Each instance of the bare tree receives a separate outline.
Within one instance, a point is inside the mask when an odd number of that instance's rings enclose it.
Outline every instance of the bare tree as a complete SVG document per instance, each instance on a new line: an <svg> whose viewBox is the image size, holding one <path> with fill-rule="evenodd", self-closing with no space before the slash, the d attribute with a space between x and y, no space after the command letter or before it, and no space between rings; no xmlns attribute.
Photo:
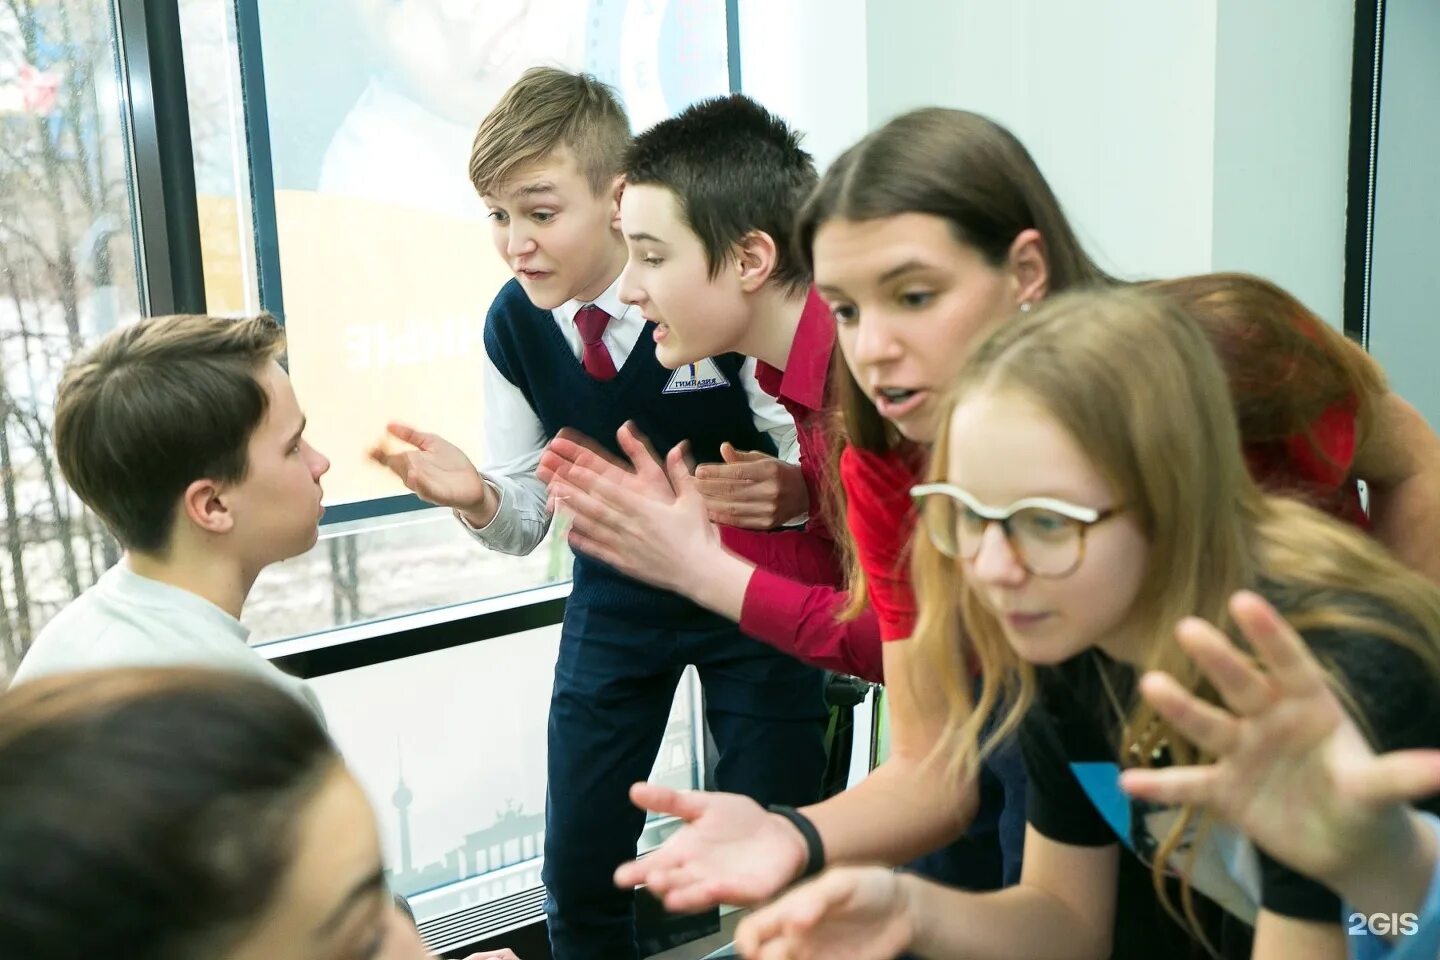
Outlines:
<svg viewBox="0 0 1440 960"><path fill-rule="evenodd" d="M333 621L337 626L357 622L363 618L360 603L360 583L358 559L358 549L355 536L334 537L327 541L331 588Z"/></svg>
<svg viewBox="0 0 1440 960"><path fill-rule="evenodd" d="M114 323L112 297L117 270L111 264L117 224L129 222L123 169L107 158L106 141L119 127L114 102L102 108L102 83L114 65L108 5L82 0L0 0L0 61L16 64L23 108L0 121L0 356L4 361L0 401L0 470L3 482L5 550L0 555L0 589L9 586L0 598L6 655L12 667L27 647L42 613L77 595L119 557L117 548L61 482L52 450L50 397L59 371L91 332L102 332Z"/></svg>
<svg viewBox="0 0 1440 960"><path fill-rule="evenodd" d="M3 493L6 512L5 537L15 595L16 609L16 622L13 636L12 663L16 663L31 641L31 628L29 618L28 592L23 554L24 540L20 527L20 520L9 432L13 407L7 390L0 390L0 474L3 478Z"/></svg>

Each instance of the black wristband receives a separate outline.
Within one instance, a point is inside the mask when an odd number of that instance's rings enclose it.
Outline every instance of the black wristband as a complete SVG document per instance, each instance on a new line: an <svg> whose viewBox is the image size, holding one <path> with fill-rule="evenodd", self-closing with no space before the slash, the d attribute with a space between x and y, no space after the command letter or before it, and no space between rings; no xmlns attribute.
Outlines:
<svg viewBox="0 0 1440 960"><path fill-rule="evenodd" d="M804 839L807 850L807 859L803 870L798 879L803 880L820 873L825 868L825 856L823 844L817 829L811 820L793 807L776 804L768 806L768 811L786 819L798 830Z"/></svg>

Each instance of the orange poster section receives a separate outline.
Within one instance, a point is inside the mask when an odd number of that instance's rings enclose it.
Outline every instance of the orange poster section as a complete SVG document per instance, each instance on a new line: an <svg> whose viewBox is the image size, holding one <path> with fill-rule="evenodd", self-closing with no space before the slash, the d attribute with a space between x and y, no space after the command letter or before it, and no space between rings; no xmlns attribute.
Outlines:
<svg viewBox="0 0 1440 960"><path fill-rule="evenodd" d="M333 462L324 483L328 505L405 493L403 485L365 457L389 420L400 420L443 436L462 447L479 466L484 461L482 392L483 318L490 302L510 273L493 250L486 221L453 218L357 198L277 190L277 221L291 377L309 423L307 439Z"/></svg>

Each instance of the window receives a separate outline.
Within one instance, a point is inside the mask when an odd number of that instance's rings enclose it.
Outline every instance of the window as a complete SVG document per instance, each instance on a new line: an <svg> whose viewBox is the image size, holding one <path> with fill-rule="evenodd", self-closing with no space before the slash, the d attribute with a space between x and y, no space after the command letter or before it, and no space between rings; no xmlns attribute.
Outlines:
<svg viewBox="0 0 1440 960"><path fill-rule="evenodd" d="M531 588L569 578L568 548L556 531L529 558L500 555L477 546L446 510L429 509L365 455L394 419L453 440L479 465L485 464L481 372L483 318L490 301L510 275L493 248L483 206L468 181L468 156L477 123L526 67L542 62L592 72L618 89L639 130L702 96L727 92L729 83L725 0L649 0L621 3L563 0L452 5L420 0L396 3L298 4L274 0L183 0L181 14L206 294L213 313L270 310L286 322L291 377L310 422L308 437L333 463L325 481L327 516L321 542L309 554L267 570L254 588L244 616L256 644Z"/></svg>
<svg viewBox="0 0 1440 960"><path fill-rule="evenodd" d="M55 461L51 439L54 394L63 366L84 343L140 315L130 178L118 91L121 87L108 4L91 0L0 5L0 279L0 481L3 485L5 550L0 555L0 682L14 668L41 626L118 558L117 548L102 526L66 488Z"/></svg>
<svg viewBox="0 0 1440 960"><path fill-rule="evenodd" d="M445 510L421 510L390 519L327 523L320 543L308 554L267 570L257 583L243 616L256 644L540 585L568 576L568 560L558 539L525 558L502 557L478 548ZM260 128L247 130L237 17L255 13L253 2L239 11L229 0L185 0L180 8L207 307L214 313L252 313L261 308L254 217L265 213L266 203L253 203L250 147L269 138L266 115L251 118ZM311 440L337 462L327 482L329 516L343 518L356 500L345 492L354 475L385 485L385 475L364 461L364 451L385 423L328 400L334 383L306 381L306 356L316 356L318 369L335 371L330 380L347 381L359 368L383 368L388 344L365 323L351 332L339 351L315 343L328 317L356 309L337 295L334 307L295 317L274 297L264 304L288 320L292 374L312 424ZM262 5L281 52L273 72L303 88L322 74L304 45L314 36L291 18L268 19L273 3ZM347 289L355 267L332 258L316 264L305 259L299 244L296 261L284 260L287 280L293 272L301 303L307 280L320 291ZM283 97L277 105L281 121L294 124L301 140L310 127L301 113L286 113ZM306 145L280 132L274 153L288 158L287 150L304 152ZM371 379L366 385L375 410L389 392ZM330 14L344 22L349 16L336 4ZM267 70L262 88L277 86ZM396 383L396 389L415 390L416 383ZM374 490L388 497L398 484ZM339 236L350 228L327 224ZM480 429L477 413L469 432ZM354 240L363 245L371 229Z"/></svg>
<svg viewBox="0 0 1440 960"><path fill-rule="evenodd" d="M569 578L571 557L559 530L526 558L492 553L477 544L446 509L428 509L364 456L391 419L405 421L450 439L483 465L482 333L485 310L509 273L493 249L485 210L468 181L468 155L477 123L525 68L537 62L587 70L616 85L640 130L699 97L729 90L724 0L478 2L464 6L431 2L300 4L279 0L188 0L186 56L189 79L207 296L254 297L286 323L290 374L310 422L309 438L334 464L325 480L327 521L316 549L264 572L244 611L254 639L274 652L325 640L330 630L528 590ZM319 677L315 682L337 740L378 810L394 887L407 894L422 922L537 887L544 841L546 714L560 629L554 626ZM700 786L699 691L691 671L677 693L654 776L678 788ZM642 837L642 850L656 844L673 823L655 819Z"/></svg>
<svg viewBox="0 0 1440 960"><path fill-rule="evenodd" d="M560 629L554 625L415 655L388 653L388 633L410 630L418 616L469 615L443 609L568 580L571 559L559 530L527 558L498 555L478 546L447 510L424 507L363 456L389 419L408 419L455 439L483 464L478 358L484 309L505 278L465 173L472 128L527 65L542 60L594 72L622 91L637 129L728 85L724 0L497 0L460 6L420 0L309 5L279 0L181 0L178 10L187 110L166 119L189 127L199 241L193 257L211 313L275 312L286 322L291 373L315 442L336 464L327 480L327 520L315 549L263 572L243 616L267 656L319 649L350 657L355 630L368 631L377 662L326 673L313 681L341 750L375 802L396 888L408 893L423 921L537 886L544 838L546 708ZM165 217L149 209L157 157L136 148L136 107L121 94L131 18L158 17L159 5L119 3L123 37L103 0L53 0L0 5L0 353L5 372L0 419L6 550L0 553L3 664L11 670L40 626L120 558L114 541L63 486L49 445L54 391L64 364L85 342L139 316L156 246L136 239ZM679 687L654 776L678 788L700 785L699 691L692 670ZM171 47L145 58L160 85ZM641 848L654 846L673 823L652 821ZM166 208L189 200L167 180L159 192ZM149 306L177 302L149 291Z"/></svg>
<svg viewBox="0 0 1440 960"><path fill-rule="evenodd" d="M340 750L370 797L380 823L392 887L410 897L420 923L539 883L539 856L543 852L546 779L546 712L560 628L548 627L318 678L312 681ZM679 789L697 788L702 781L696 750L697 683L691 669L682 678L652 778ZM642 851L657 845L673 824L653 818L641 842Z"/></svg>

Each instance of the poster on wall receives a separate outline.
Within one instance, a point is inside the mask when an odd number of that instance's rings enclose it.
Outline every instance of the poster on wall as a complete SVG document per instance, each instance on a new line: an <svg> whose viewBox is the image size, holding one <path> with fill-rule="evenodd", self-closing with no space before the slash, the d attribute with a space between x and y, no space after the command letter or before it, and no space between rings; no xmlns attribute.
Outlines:
<svg viewBox="0 0 1440 960"><path fill-rule="evenodd" d="M618 90L637 132L703 97L728 92L726 0L322 0L258 0L280 267L292 378L308 412L310 440L334 462L324 487L329 506L405 493L400 484L364 456L392 419L447 436L483 465L482 336L484 314L510 271L494 248L486 210L468 180L468 159L476 127L508 87L531 65L549 65L592 73Z"/></svg>

